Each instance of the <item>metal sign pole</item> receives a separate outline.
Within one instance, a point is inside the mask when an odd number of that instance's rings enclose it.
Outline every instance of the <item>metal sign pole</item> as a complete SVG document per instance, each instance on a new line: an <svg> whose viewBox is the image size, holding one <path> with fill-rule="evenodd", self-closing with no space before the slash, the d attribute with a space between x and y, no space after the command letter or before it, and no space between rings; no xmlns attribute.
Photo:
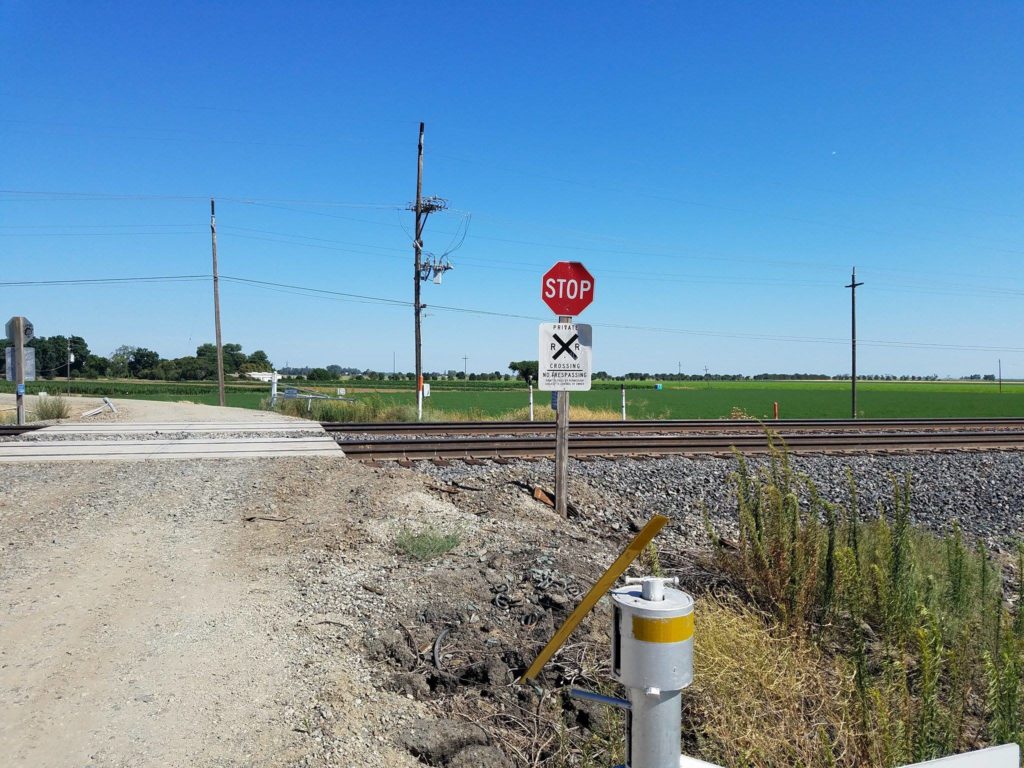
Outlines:
<svg viewBox="0 0 1024 768"><path fill-rule="evenodd" d="M25 317L19 317L12 318L13 323L14 361L15 372L17 425L22 425L26 424L26 417L24 396L25 392L25 358L24 345L25 339L24 327Z"/></svg>
<svg viewBox="0 0 1024 768"><path fill-rule="evenodd" d="M557 396L556 429L556 464L555 493L556 513L563 518L567 518L568 476L568 441L570 396L568 391L558 391ZM572 323L572 316L559 316L559 323Z"/></svg>

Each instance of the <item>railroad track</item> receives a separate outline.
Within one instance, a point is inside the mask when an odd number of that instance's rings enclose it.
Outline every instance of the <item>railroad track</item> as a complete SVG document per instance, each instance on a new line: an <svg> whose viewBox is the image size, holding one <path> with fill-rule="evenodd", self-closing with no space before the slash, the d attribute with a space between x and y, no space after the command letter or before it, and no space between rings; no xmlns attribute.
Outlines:
<svg viewBox="0 0 1024 768"><path fill-rule="evenodd" d="M1024 450L1024 429L939 431L876 431L819 433L783 432L779 434L793 453L843 453L972 450ZM413 438L382 439L368 438L338 441L348 457L365 461L444 459L486 459L520 457L551 457L555 453L553 437L540 435L514 435L499 437L468 434L440 437L435 439ZM743 434L630 434L576 435L569 440L569 455L575 457L610 457L681 455L729 455L734 449L746 454L766 453L770 446L769 438L764 432Z"/></svg>
<svg viewBox="0 0 1024 768"><path fill-rule="evenodd" d="M837 420L823 419L766 421L748 420L659 420L575 422L570 425L570 433L576 435L599 434L693 434L697 433L736 434L762 434L766 428L790 434L797 432L811 432L828 433L893 431L906 432L1014 430L1024 430L1024 419L1018 418L978 419L885 419ZM345 439L349 436L386 435L554 435L554 422L491 422L364 423L322 422L325 431Z"/></svg>

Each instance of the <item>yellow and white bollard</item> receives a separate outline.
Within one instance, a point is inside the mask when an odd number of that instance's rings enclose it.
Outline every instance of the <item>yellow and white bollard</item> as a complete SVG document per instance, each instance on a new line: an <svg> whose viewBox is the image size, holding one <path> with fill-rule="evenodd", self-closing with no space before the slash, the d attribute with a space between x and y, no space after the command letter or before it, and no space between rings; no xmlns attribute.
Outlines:
<svg viewBox="0 0 1024 768"><path fill-rule="evenodd" d="M694 602L692 596L666 585L678 585L678 578L645 577L626 580L626 586L611 590L613 605L612 650L612 677L628 690L629 709L627 716L627 768L676 768L680 767L681 713L681 691L693 682Z"/></svg>

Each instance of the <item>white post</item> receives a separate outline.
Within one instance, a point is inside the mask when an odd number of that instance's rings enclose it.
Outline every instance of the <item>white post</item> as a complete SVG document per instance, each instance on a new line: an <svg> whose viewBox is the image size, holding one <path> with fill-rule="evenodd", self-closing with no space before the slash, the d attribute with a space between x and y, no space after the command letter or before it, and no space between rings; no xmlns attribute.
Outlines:
<svg viewBox="0 0 1024 768"><path fill-rule="evenodd" d="M533 386L531 381L529 384L529 419L532 423L534 420L534 405Z"/></svg>
<svg viewBox="0 0 1024 768"><path fill-rule="evenodd" d="M270 405L272 409L275 406L278 393L278 379L279 377L277 372L273 370L271 380L271 390Z"/></svg>
<svg viewBox="0 0 1024 768"><path fill-rule="evenodd" d="M623 383L621 386L621 407L622 421L627 421L626 400L626 391L625 386Z"/></svg>

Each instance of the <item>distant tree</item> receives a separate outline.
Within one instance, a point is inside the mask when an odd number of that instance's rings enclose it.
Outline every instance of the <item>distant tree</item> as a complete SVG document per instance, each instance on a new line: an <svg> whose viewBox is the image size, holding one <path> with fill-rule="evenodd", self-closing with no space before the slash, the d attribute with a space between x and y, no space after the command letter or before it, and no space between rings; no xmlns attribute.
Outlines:
<svg viewBox="0 0 1024 768"><path fill-rule="evenodd" d="M195 381L201 381L214 378L216 374L216 369L215 364L211 364L209 360L197 357L188 356L177 358L174 362L178 370L180 380Z"/></svg>
<svg viewBox="0 0 1024 768"><path fill-rule="evenodd" d="M98 378L108 376L109 374L110 361L108 359L98 355L90 354L84 358L80 372L81 376L88 378Z"/></svg>
<svg viewBox="0 0 1024 768"><path fill-rule="evenodd" d="M130 376L129 362L136 348L129 345L122 345L113 351L109 358L109 375L115 378L124 378Z"/></svg>
<svg viewBox="0 0 1024 768"><path fill-rule="evenodd" d="M318 381L328 381L333 380L333 376L326 368L313 368L309 373L307 377L309 380Z"/></svg>
<svg viewBox="0 0 1024 768"><path fill-rule="evenodd" d="M132 353L128 361L129 372L132 377L143 378L143 373L151 373L157 366L161 359L159 354L155 351L144 348L135 348Z"/></svg>
<svg viewBox="0 0 1024 768"><path fill-rule="evenodd" d="M252 371L273 371L273 366L266 353L262 350L257 350L248 356L245 365L248 365Z"/></svg>
<svg viewBox="0 0 1024 768"><path fill-rule="evenodd" d="M535 360L512 361L507 367L514 372L519 378L537 381L539 362Z"/></svg>
<svg viewBox="0 0 1024 768"><path fill-rule="evenodd" d="M181 370L176 360L161 360L154 368L150 369L148 378L158 379L168 381L176 381L181 379Z"/></svg>

